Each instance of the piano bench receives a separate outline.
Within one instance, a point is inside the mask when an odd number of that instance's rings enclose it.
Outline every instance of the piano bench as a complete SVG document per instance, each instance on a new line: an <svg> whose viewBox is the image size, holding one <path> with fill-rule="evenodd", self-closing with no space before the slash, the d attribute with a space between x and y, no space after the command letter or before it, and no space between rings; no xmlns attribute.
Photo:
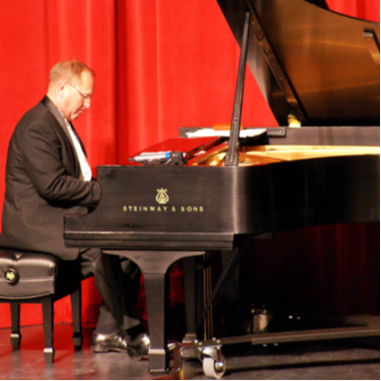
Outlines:
<svg viewBox="0 0 381 381"><path fill-rule="evenodd" d="M80 266L77 261L64 261L52 255L35 252L29 252L16 250L0 249L0 303L10 303L11 311L12 332L10 337L13 350L19 349L21 340L19 316L21 303L41 303L43 312L43 322L45 341L44 355L46 364L51 364L54 360L53 335L53 302L67 295L71 295L71 301L73 321L73 341L75 349L81 349L82 345L81 322L81 284L82 276Z"/></svg>

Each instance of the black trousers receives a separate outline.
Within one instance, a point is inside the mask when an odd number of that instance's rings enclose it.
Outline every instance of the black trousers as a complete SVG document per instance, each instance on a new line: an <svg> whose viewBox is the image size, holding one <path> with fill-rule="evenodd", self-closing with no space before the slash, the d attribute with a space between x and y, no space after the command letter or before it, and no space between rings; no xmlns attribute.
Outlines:
<svg viewBox="0 0 381 381"><path fill-rule="evenodd" d="M137 265L126 259L121 260L121 258L115 255L102 254L101 249L94 248L88 249L80 249L79 258L82 273L85 277L94 274L95 284L103 300L104 304L101 309L99 318L98 325L108 325L115 324L121 329L126 330L140 324L135 308L140 278L140 271Z"/></svg>

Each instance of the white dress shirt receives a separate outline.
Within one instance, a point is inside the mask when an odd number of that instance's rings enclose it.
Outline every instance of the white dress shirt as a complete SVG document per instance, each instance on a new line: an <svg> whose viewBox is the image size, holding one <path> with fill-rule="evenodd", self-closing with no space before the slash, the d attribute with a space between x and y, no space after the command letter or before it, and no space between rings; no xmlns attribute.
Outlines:
<svg viewBox="0 0 381 381"><path fill-rule="evenodd" d="M68 129L70 135L79 161L82 175L84 181L90 181L92 178L92 172L82 148L80 143L69 122L65 119L66 125Z"/></svg>
<svg viewBox="0 0 381 381"><path fill-rule="evenodd" d="M92 178L92 172L87 160L86 156L83 151L82 147L79 141L79 140L74 132L72 127L68 121L66 119L60 110L58 109L64 120L72 142L73 143L75 152L80 165L81 172L83 181L90 181Z"/></svg>

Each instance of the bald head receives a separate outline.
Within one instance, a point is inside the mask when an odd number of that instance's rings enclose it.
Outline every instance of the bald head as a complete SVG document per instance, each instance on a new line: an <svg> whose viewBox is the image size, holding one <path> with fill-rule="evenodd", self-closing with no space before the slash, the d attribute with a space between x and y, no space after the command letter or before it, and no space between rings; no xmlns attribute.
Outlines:
<svg viewBox="0 0 381 381"><path fill-rule="evenodd" d="M86 108L90 107L90 99L93 93L94 83L94 72L84 64L76 60L70 60L57 63L51 70L49 80L49 86L47 95L50 99L62 113L68 121L78 118Z"/></svg>
<svg viewBox="0 0 381 381"><path fill-rule="evenodd" d="M58 81L63 80L70 83L74 82L81 76L82 72L87 72L94 76L94 72L87 66L81 62L76 60L69 60L60 62L53 66L50 72L49 81L49 88L55 85Z"/></svg>

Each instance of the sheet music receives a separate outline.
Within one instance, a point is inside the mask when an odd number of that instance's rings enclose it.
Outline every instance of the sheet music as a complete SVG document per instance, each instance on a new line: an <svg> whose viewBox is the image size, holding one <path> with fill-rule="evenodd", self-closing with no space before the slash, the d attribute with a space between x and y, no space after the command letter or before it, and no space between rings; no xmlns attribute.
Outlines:
<svg viewBox="0 0 381 381"><path fill-rule="evenodd" d="M203 129L200 129L194 132L187 132L186 135L188 138L209 137L229 137L230 135L230 130L215 130L211 128L207 128ZM266 133L267 129L266 128L260 129L261 128L257 129L254 129L240 130L239 135L240 138L244 138L257 136Z"/></svg>

